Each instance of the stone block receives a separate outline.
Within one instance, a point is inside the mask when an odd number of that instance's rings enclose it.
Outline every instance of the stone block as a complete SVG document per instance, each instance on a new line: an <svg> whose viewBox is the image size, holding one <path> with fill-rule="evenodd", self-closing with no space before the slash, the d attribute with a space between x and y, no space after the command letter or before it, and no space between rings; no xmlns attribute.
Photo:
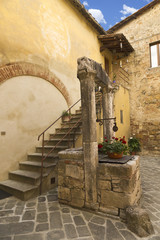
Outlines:
<svg viewBox="0 0 160 240"><path fill-rule="evenodd" d="M126 216L127 224L128 228L140 237L145 237L149 236L149 235L154 233L154 230L149 217L148 213L143 209L139 208L135 206L134 207L130 207L126 209Z"/></svg>
<svg viewBox="0 0 160 240"><path fill-rule="evenodd" d="M70 201L71 201L71 193L69 188L63 187L59 186L61 187L58 187L58 198L63 200Z"/></svg>
<svg viewBox="0 0 160 240"><path fill-rule="evenodd" d="M84 199L74 198L71 199L73 200L69 203L71 206L80 208L84 207Z"/></svg>
<svg viewBox="0 0 160 240"><path fill-rule="evenodd" d="M118 216L119 212L118 208L110 207L108 207L108 206L104 204L100 204L100 206L99 210L103 212L111 215Z"/></svg>
<svg viewBox="0 0 160 240"><path fill-rule="evenodd" d="M64 177L60 175L58 175L58 184L59 186L63 185L64 181Z"/></svg>
<svg viewBox="0 0 160 240"><path fill-rule="evenodd" d="M65 182L64 182L66 187L71 188L75 187L73 188L79 188L80 189L84 188L84 181L78 179L74 179L70 177L65 177Z"/></svg>
<svg viewBox="0 0 160 240"><path fill-rule="evenodd" d="M75 148L73 149L68 149L64 151L59 152L58 154L60 159L67 160L67 159L70 160L68 159L75 160L82 160L82 162L84 157L82 148Z"/></svg>
<svg viewBox="0 0 160 240"><path fill-rule="evenodd" d="M98 183L98 188L100 189L104 189L110 191L111 189L111 181L109 181L99 180Z"/></svg>
<svg viewBox="0 0 160 240"><path fill-rule="evenodd" d="M83 201L85 197L85 193L84 190L80 189L73 188L75 189L71 189L71 195L72 199L78 198L79 199L83 199Z"/></svg>
<svg viewBox="0 0 160 240"><path fill-rule="evenodd" d="M66 165L66 168L65 175L76 179L83 180L84 178L84 172L82 168L78 166L72 165Z"/></svg>
<svg viewBox="0 0 160 240"><path fill-rule="evenodd" d="M123 209L131 205L133 205L134 200L132 196L132 194L127 194L115 192L103 190L101 192L101 204L103 204L107 206L108 207L122 208Z"/></svg>

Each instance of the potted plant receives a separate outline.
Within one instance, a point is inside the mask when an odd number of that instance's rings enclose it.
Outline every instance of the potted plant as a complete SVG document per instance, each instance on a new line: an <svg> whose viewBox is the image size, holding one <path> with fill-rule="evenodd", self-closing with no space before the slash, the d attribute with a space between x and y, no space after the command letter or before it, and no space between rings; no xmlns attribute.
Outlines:
<svg viewBox="0 0 160 240"><path fill-rule="evenodd" d="M135 155L136 153L141 151L141 146L139 140L135 137L130 137L130 140L129 138L128 143L129 151L131 155Z"/></svg>
<svg viewBox="0 0 160 240"><path fill-rule="evenodd" d="M69 121L70 119L70 113L68 111L64 110L62 113L62 121Z"/></svg>
<svg viewBox="0 0 160 240"><path fill-rule="evenodd" d="M103 143L100 143L98 146L99 151L103 153L108 155L110 159L111 158L122 158L123 154L126 154L128 149L125 138L125 136L122 138L118 138L112 137L112 140L110 141L105 138Z"/></svg>

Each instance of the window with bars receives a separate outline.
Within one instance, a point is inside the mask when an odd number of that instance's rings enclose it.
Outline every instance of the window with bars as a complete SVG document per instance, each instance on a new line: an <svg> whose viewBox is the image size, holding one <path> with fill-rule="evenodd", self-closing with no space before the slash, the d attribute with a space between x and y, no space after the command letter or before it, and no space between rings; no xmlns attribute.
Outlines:
<svg viewBox="0 0 160 240"><path fill-rule="evenodd" d="M151 67L156 67L160 66L160 41L159 41L155 43L151 43L150 46L150 53Z"/></svg>

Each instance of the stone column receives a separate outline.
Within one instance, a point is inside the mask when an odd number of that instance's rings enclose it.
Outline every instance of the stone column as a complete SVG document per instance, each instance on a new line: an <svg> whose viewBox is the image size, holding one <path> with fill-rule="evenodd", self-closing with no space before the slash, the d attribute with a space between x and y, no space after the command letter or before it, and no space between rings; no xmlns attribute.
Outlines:
<svg viewBox="0 0 160 240"><path fill-rule="evenodd" d="M96 116L95 93L95 83L96 71L89 69L84 68L78 71L78 77L80 81L81 89L82 114L82 118L83 142L84 160L85 178L85 206L89 208L96 209L97 203L97 177L98 153L97 141L96 120Z"/></svg>
<svg viewBox="0 0 160 240"><path fill-rule="evenodd" d="M102 90L103 94L102 96L103 112L103 117L104 119L107 118L112 118L113 116L113 95L112 90L108 89L108 87L103 87ZM104 120L103 122L103 135L105 138L106 136L108 140L112 138L113 134L113 129L112 131L113 125L113 120Z"/></svg>

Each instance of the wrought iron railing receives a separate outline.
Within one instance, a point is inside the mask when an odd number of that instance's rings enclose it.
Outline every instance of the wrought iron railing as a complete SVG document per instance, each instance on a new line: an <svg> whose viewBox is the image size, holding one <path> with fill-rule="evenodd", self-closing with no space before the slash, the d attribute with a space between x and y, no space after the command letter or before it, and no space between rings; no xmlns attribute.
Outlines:
<svg viewBox="0 0 160 240"><path fill-rule="evenodd" d="M43 164L47 157L50 156L50 155L67 136L69 136L69 143L70 141L70 134L74 129L73 134L73 140L72 138L73 143L73 147L75 147L75 138L77 130L80 126L81 125L82 117L80 117L76 123L71 127L70 122L72 118L73 117L70 117L69 121L67 122L63 122L64 124L55 134L55 135L64 128L67 123L69 125L69 129L66 133L47 154L46 153L44 157L44 150L45 134L51 127L61 119L62 119L63 115L62 115L59 117L48 127L38 136L38 142L42 136L42 152L41 165L41 169L40 186L40 195L41 193L42 188L43 170ZM79 99L79 100L66 110L66 112L69 112L69 116L71 116L71 112L71 109L81 101L81 99ZM96 105L102 98L101 94L96 101ZM49 139L46 143L50 141Z"/></svg>

